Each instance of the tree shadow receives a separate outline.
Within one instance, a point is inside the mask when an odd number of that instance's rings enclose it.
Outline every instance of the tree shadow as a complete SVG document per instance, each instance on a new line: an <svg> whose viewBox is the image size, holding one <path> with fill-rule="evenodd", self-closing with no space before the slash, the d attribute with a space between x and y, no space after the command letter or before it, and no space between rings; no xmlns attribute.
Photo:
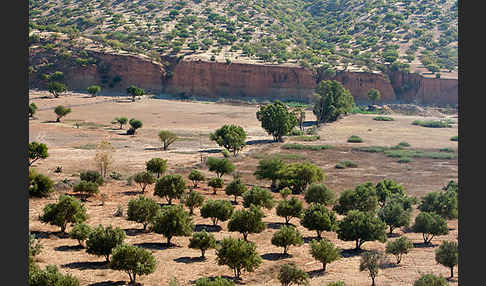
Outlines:
<svg viewBox="0 0 486 286"><path fill-rule="evenodd" d="M344 258L346 258L358 256L364 252L366 251L362 249L346 249L341 251L341 256Z"/></svg>
<svg viewBox="0 0 486 286"><path fill-rule="evenodd" d="M266 139L260 139L256 140L250 140L244 143L247 145L255 145L271 143L275 143L275 141L274 140Z"/></svg>
<svg viewBox="0 0 486 286"><path fill-rule="evenodd" d="M392 234L388 233L387 236L389 238L393 238L400 237L400 234L396 233L390 233Z"/></svg>
<svg viewBox="0 0 486 286"><path fill-rule="evenodd" d="M291 258L293 256L289 254L277 253L267 253L262 255L261 254L261 258L265 260L274 261L287 258Z"/></svg>
<svg viewBox="0 0 486 286"><path fill-rule="evenodd" d="M304 244L305 243L309 243L313 240L315 240L319 241L318 237L317 236L313 237L315 236L312 236L308 237L303 237Z"/></svg>
<svg viewBox="0 0 486 286"><path fill-rule="evenodd" d="M414 248L432 248L438 245L431 243L427 243L421 242L419 243L413 243Z"/></svg>
<svg viewBox="0 0 486 286"><path fill-rule="evenodd" d="M66 264L61 265L61 267L66 268L83 270L90 269L88 270L106 269L108 268L108 264L106 261L98 262L74 262Z"/></svg>
<svg viewBox="0 0 486 286"><path fill-rule="evenodd" d="M141 243L133 244L133 246L137 246L145 249L156 250L164 250L166 249L180 247L176 245L171 243L170 245L166 243L153 243L147 242L145 243Z"/></svg>
<svg viewBox="0 0 486 286"><path fill-rule="evenodd" d="M127 236L136 236L140 234L146 233L147 232L142 229L138 228L128 228L123 230L125 231L125 232Z"/></svg>
<svg viewBox="0 0 486 286"><path fill-rule="evenodd" d="M188 264L190 263L201 262L206 260L206 258L200 257L190 257L184 256L186 257L180 257L172 260L176 261L175 262Z"/></svg>
<svg viewBox="0 0 486 286"><path fill-rule="evenodd" d="M232 276L222 275L218 277L220 277L231 281L232 281L236 284L240 285L244 285L245 283L240 279L242 278L238 279ZM208 280L214 281L217 276L211 276L206 278L210 279ZM196 284L197 279L195 280L190 280L189 283L192 284Z"/></svg>
<svg viewBox="0 0 486 286"><path fill-rule="evenodd" d="M54 120L47 120L45 121L40 122L43 123L60 123Z"/></svg>
<svg viewBox="0 0 486 286"><path fill-rule="evenodd" d="M131 196L132 196L144 194L142 192L138 191L125 191L121 193L124 195Z"/></svg>
<svg viewBox="0 0 486 286"><path fill-rule="evenodd" d="M147 147L145 148L144 149L144 150L151 151L163 151L163 148L161 147Z"/></svg>
<svg viewBox="0 0 486 286"><path fill-rule="evenodd" d="M277 222L275 223L267 223L267 228L272 229L280 229L281 227L287 225L284 223ZM296 227L292 224L289 224L289 226L293 226Z"/></svg>
<svg viewBox="0 0 486 286"><path fill-rule="evenodd" d="M381 269L387 269L396 268L400 266L393 262L383 262L385 263L381 263L380 266Z"/></svg>
<svg viewBox="0 0 486 286"><path fill-rule="evenodd" d="M92 284L88 284L88 286L111 286L126 285L126 281L113 281L109 280L111 281L105 281L93 283Z"/></svg>
<svg viewBox="0 0 486 286"><path fill-rule="evenodd" d="M85 248L79 245L62 245L64 246L60 246L53 248L57 251L75 251L82 250Z"/></svg>
<svg viewBox="0 0 486 286"><path fill-rule="evenodd" d="M314 126L317 125L317 121L304 121L303 124L304 127Z"/></svg>
<svg viewBox="0 0 486 286"><path fill-rule="evenodd" d="M51 232L53 231L31 231L30 233L34 235L35 235L36 238L50 238L51 236L55 236L59 238L68 238L70 234L66 233L62 233L61 231Z"/></svg>
<svg viewBox="0 0 486 286"><path fill-rule="evenodd" d="M310 280L311 279L315 277L323 276L325 273L322 268L320 269L314 270L307 272L309 276Z"/></svg>
<svg viewBox="0 0 486 286"><path fill-rule="evenodd" d="M222 149L208 149L206 150L201 150L198 152L203 153L221 153L222 151Z"/></svg>
<svg viewBox="0 0 486 286"><path fill-rule="evenodd" d="M203 230L204 230L207 232L218 232L222 230L222 227L218 225L199 224L198 224L196 224L194 228L195 233L196 232L199 232Z"/></svg>

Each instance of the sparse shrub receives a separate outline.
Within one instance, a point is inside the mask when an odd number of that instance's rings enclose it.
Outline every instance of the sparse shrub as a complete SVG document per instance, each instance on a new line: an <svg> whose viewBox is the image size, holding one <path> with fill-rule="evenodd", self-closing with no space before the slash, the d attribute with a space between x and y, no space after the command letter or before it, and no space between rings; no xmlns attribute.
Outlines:
<svg viewBox="0 0 486 286"><path fill-rule="evenodd" d="M29 169L29 194L30 196L41 197L47 197L54 191L53 186L53 181L48 177L42 174L38 174L35 170L31 169Z"/></svg>
<svg viewBox="0 0 486 286"><path fill-rule="evenodd" d="M140 195L137 199L133 199L128 202L127 215L127 220L132 221L143 224L143 230L145 231L148 224L150 223L160 210L160 205L152 199L141 196Z"/></svg>
<svg viewBox="0 0 486 286"><path fill-rule="evenodd" d="M284 250L283 254L288 254L288 248L292 245L297 246L301 246L303 243L303 239L301 233L295 228L291 226L282 226L279 231L275 232L272 237L271 242L273 245L284 248Z"/></svg>
<svg viewBox="0 0 486 286"><path fill-rule="evenodd" d="M327 209L324 205L313 203L311 203L304 213L303 217L301 221L302 226L303 226L309 230L314 230L317 232L317 236L320 241L321 235L322 231L335 231L337 228L337 221L336 216L334 212Z"/></svg>
<svg viewBox="0 0 486 286"><path fill-rule="evenodd" d="M425 244L430 244L434 236L441 235L445 235L449 233L449 230L445 219L434 213L422 212L415 218L415 222L411 229L417 233L422 233L423 238Z"/></svg>
<svg viewBox="0 0 486 286"><path fill-rule="evenodd" d="M78 223L80 224L76 224L72 229L70 233L70 238L75 239L77 240L80 246L84 247L83 242L88 238L91 231L91 227L89 225L82 223Z"/></svg>
<svg viewBox="0 0 486 286"><path fill-rule="evenodd" d="M167 244L171 245L170 241L172 237L177 236L190 236L192 233L193 225L192 220L188 212L185 211L182 206L178 205L163 206L156 216L153 220L150 230L154 232L159 234L163 234L167 239Z"/></svg>
<svg viewBox="0 0 486 286"><path fill-rule="evenodd" d="M73 191L77 193L81 193L82 201L86 201L88 197L92 196L94 194L100 193L99 192L98 184L94 182L90 182L82 180L79 183L73 186Z"/></svg>
<svg viewBox="0 0 486 286"><path fill-rule="evenodd" d="M224 158L228 158L232 156L231 155L229 151L225 149L223 149L222 152L221 152Z"/></svg>
<svg viewBox="0 0 486 286"><path fill-rule="evenodd" d="M189 248L198 249L202 250L201 251L201 257L205 259L205 254L206 250L217 247L216 246L216 241L213 234L209 233L208 233L204 230L201 232L195 232L189 242Z"/></svg>
<svg viewBox="0 0 486 286"><path fill-rule="evenodd" d="M140 172L134 175L133 177L133 181L139 185L141 189L141 192L144 193L147 186L152 184L155 182L155 178L152 174L151 172L146 171L144 172Z"/></svg>
<svg viewBox="0 0 486 286"><path fill-rule="evenodd" d="M312 183L305 193L304 198L307 203L318 203L323 205L328 206L334 203L335 202L336 194L326 186L323 184L313 184Z"/></svg>
<svg viewBox="0 0 486 286"><path fill-rule="evenodd" d="M195 286L233 286L236 284L231 280L229 280L220 276L217 276L212 280L206 277L200 278L196 280L196 282Z"/></svg>
<svg viewBox="0 0 486 286"><path fill-rule="evenodd" d="M409 163L413 161L411 158L406 157L402 157L398 160L396 161L399 163Z"/></svg>
<svg viewBox="0 0 486 286"><path fill-rule="evenodd" d="M186 186L184 179L179 175L167 175L157 180L155 186L154 191L154 195L161 197L165 197L170 205L172 204L172 199L180 199L184 193Z"/></svg>
<svg viewBox="0 0 486 286"><path fill-rule="evenodd" d="M80 179L88 182L92 182L95 183L100 186L103 185L104 181L103 177L98 171L92 170L87 170L89 171L84 171L80 173Z"/></svg>
<svg viewBox="0 0 486 286"><path fill-rule="evenodd" d="M403 255L408 254L409 250L413 248L413 243L406 237L405 236L401 236L401 237L393 241L391 241L387 242L386 247L386 251L384 251L388 254L393 254L397 259L397 263L395 264L400 264Z"/></svg>
<svg viewBox="0 0 486 286"><path fill-rule="evenodd" d="M233 213L230 220L228 224L228 231L236 231L241 232L243 236L246 242L248 234L253 233L259 233L265 230L266 226L261 219L265 216L264 215L263 211L258 207L252 204L249 209L250 210L242 209L238 210Z"/></svg>
<svg viewBox="0 0 486 286"><path fill-rule="evenodd" d="M279 202L276 208L276 214L281 217L285 217L285 224L289 224L290 220L293 218L297 218L301 219L303 214L304 209L302 201L295 197L293 197L289 200L285 199L285 198ZM283 190L287 190L289 189L285 189Z"/></svg>
<svg viewBox="0 0 486 286"><path fill-rule="evenodd" d="M325 150L332 148L332 146L330 145L307 145L295 143L286 143L281 146L282 149L293 150L310 150L314 151Z"/></svg>
<svg viewBox="0 0 486 286"><path fill-rule="evenodd" d="M203 205L200 210L201 216L204 218L211 218L213 225L217 225L218 221L225 221L229 219L233 213L234 208L230 202L225 200L214 200L208 199Z"/></svg>
<svg viewBox="0 0 486 286"><path fill-rule="evenodd" d="M360 250L363 243L367 241L373 241L377 240L381 242L385 242L387 238L386 233L386 224L372 212L364 212L356 210L350 210L347 214L345 218L339 222L337 232L339 240L350 241L355 241L356 245L355 249Z"/></svg>
<svg viewBox="0 0 486 286"><path fill-rule="evenodd" d="M411 123L414 125L423 126L421 127L438 128L447 128L452 127L451 124L450 120L437 120L439 121L433 120L428 120L424 121L420 120L415 120Z"/></svg>
<svg viewBox="0 0 486 286"><path fill-rule="evenodd" d="M213 194L216 194L217 189L222 188L223 188L224 184L224 180L223 179L219 177L215 177L210 180L209 179L208 186L213 188Z"/></svg>
<svg viewBox="0 0 486 286"><path fill-rule="evenodd" d="M352 143L362 143L363 141L363 139L356 135L354 135L350 136L347 140L347 142Z"/></svg>
<svg viewBox="0 0 486 286"><path fill-rule="evenodd" d="M161 158L152 158L152 159L146 162L146 170L154 174L157 174L157 178L161 177L159 176L163 174L164 174L167 169L167 160L165 160Z"/></svg>
<svg viewBox="0 0 486 286"><path fill-rule="evenodd" d="M365 252L361 254L360 264L359 269L361 271L365 271L366 269L369 273L369 275L372 280L372 286L375 286L375 279L378 273L380 266L382 263L383 259L383 255L382 253L375 250Z"/></svg>
<svg viewBox="0 0 486 286"><path fill-rule="evenodd" d="M111 143L105 140L100 142L100 143L96 145L96 152L94 160L96 165L99 169L102 176L106 177L107 172L108 168L112 165L114 161L113 156L114 151L115 153L115 149Z"/></svg>
<svg viewBox="0 0 486 286"><path fill-rule="evenodd" d="M210 157L206 160L206 164L211 172L215 172L219 178L226 174L231 174L235 169L235 167L233 163L226 158L222 158Z"/></svg>
<svg viewBox="0 0 486 286"><path fill-rule="evenodd" d="M293 284L300 285L309 285L309 275L303 270L298 268L295 264L296 263L290 262L292 263L287 263L280 266L279 275L278 273L278 278L282 286L289 286Z"/></svg>
<svg viewBox="0 0 486 286"><path fill-rule="evenodd" d="M191 172L188 177L193 183L194 188L197 188L198 186L198 182L201 182L205 180L205 177L202 172L198 171L200 170L192 169Z"/></svg>
<svg viewBox="0 0 486 286"><path fill-rule="evenodd" d="M257 118L261 123L262 128L266 130L267 133L273 136L274 141L282 142L285 135L289 134L294 127L298 125L298 120L294 113L288 110L287 106L280 101L276 100L271 104L261 105L259 110L256 114Z"/></svg>
<svg viewBox="0 0 486 286"><path fill-rule="evenodd" d="M39 220L44 223L49 223L49 224L58 226L61 228L61 232L65 233L66 227L68 223L76 224L77 223L81 223L87 220L87 216L85 207L81 203L80 201L72 197L64 195L60 195L57 203L50 203L45 206L43 210L43 214L39 216Z"/></svg>
<svg viewBox="0 0 486 286"><path fill-rule="evenodd" d="M120 129L122 129L124 125L128 123L128 118L126 117L116 117L113 122L113 123L117 123L120 124Z"/></svg>
<svg viewBox="0 0 486 286"><path fill-rule="evenodd" d="M213 133L210 134L210 139L217 142L216 143L220 146L225 148L235 156L243 149L245 145L246 133L242 127L233 124L231 125L224 125Z"/></svg>
<svg viewBox="0 0 486 286"><path fill-rule="evenodd" d="M61 122L60 119L70 113L71 113L71 108L67 108L61 105L58 105L54 110L54 111L57 116L56 122Z"/></svg>
<svg viewBox="0 0 486 286"><path fill-rule="evenodd" d="M28 285L33 286L55 285L70 286L79 286L80 284L78 279L70 274L63 275L58 269L56 265L47 265L43 271L39 267L34 267L31 269L29 269Z"/></svg>
<svg viewBox="0 0 486 286"><path fill-rule="evenodd" d="M317 260L323 264L323 271L325 271L327 264L331 263L341 258L341 250L337 247L333 246L335 245L327 239L323 238L318 241L314 240L310 243L311 248L310 252L313 258Z"/></svg>
<svg viewBox="0 0 486 286"><path fill-rule="evenodd" d="M92 85L87 88L88 93L91 94L92 97L96 97L96 96L100 91L101 93L101 87L97 85Z"/></svg>
<svg viewBox="0 0 486 286"><path fill-rule="evenodd" d="M161 141L163 145L163 150L168 150L168 147L178 139L178 136L174 133L170 131L166 130L163 130L158 133L159 138Z"/></svg>
<svg viewBox="0 0 486 286"><path fill-rule="evenodd" d="M32 103L28 105L29 109L28 114L29 117L33 117L36 112L38 108L36 104L34 103Z"/></svg>
<svg viewBox="0 0 486 286"><path fill-rule="evenodd" d="M38 160L47 158L49 156L48 151L48 147L43 143L39 143L35 141L29 143L28 153L29 159L29 166L32 166L33 163Z"/></svg>
<svg viewBox="0 0 486 286"><path fill-rule="evenodd" d="M449 139L452 141L458 141L458 136L454 136Z"/></svg>
<svg viewBox="0 0 486 286"><path fill-rule="evenodd" d="M445 286L449 285L447 281L444 277L440 276L436 276L432 274L424 274L418 279L414 282L413 286Z"/></svg>
<svg viewBox="0 0 486 286"><path fill-rule="evenodd" d="M131 127L126 131L127 135L135 135L137 129L141 128L143 125L143 123L141 121L134 118L133 118L129 120L129 123Z"/></svg>
<svg viewBox="0 0 486 286"><path fill-rule="evenodd" d="M117 206L116 212L115 210L114 216L118 217L122 217L123 215L123 208L119 203Z"/></svg>
<svg viewBox="0 0 486 286"><path fill-rule="evenodd" d="M328 284L326 285L329 286L346 286L345 282L343 281L334 281L336 282L331 282Z"/></svg>
<svg viewBox="0 0 486 286"><path fill-rule="evenodd" d="M257 186L254 186L249 190L245 192L242 194L243 198L243 206L246 208L250 207L252 204L256 206L263 207L267 209L272 209L275 204L274 200L270 192Z"/></svg>
<svg viewBox="0 0 486 286"><path fill-rule="evenodd" d="M126 272L129 276L130 280L130 284L136 285L136 279L137 275L147 275L152 273L155 271L157 263L155 258L151 252L142 248L126 244L122 244L114 248L111 261L109 265L110 269L116 270L120 270Z"/></svg>
<svg viewBox="0 0 486 286"><path fill-rule="evenodd" d="M355 162L347 160L342 160L344 161L340 161L337 165L336 163L335 168L339 169L350 168L355 168L359 166L355 163Z"/></svg>
<svg viewBox="0 0 486 286"><path fill-rule="evenodd" d="M261 265L262 259L260 255L256 252L256 244L252 242L248 242L240 239L234 239L230 237L223 239L220 245L217 249L217 261L218 265L226 265L232 269L234 273L235 279L240 279L241 271L244 270L248 272L252 272Z"/></svg>
<svg viewBox="0 0 486 286"><path fill-rule="evenodd" d="M454 266L458 265L458 257L459 253L458 246L457 242L451 241L442 241L442 243L439 248L435 251L435 258L436 262L450 268L450 274L451 272L450 278L454 277L453 276L453 270Z"/></svg>
<svg viewBox="0 0 486 286"><path fill-rule="evenodd" d="M115 171L112 171L109 175L109 177L115 180L120 180L122 179L122 175L119 173Z"/></svg>
<svg viewBox="0 0 486 286"><path fill-rule="evenodd" d="M377 116L372 118L374 119L372 120L381 121L394 121L394 118L386 116Z"/></svg>
<svg viewBox="0 0 486 286"><path fill-rule="evenodd" d="M100 223L97 228L92 229L86 242L86 253L93 254L99 256L105 256L106 262L110 262L109 256L111 255L113 249L117 246L122 244L126 236L124 230L118 227L114 228L110 225L105 228Z"/></svg>
<svg viewBox="0 0 486 286"><path fill-rule="evenodd" d="M399 143L398 146L403 147L410 147L411 145L407 142L403 141Z"/></svg>
<svg viewBox="0 0 486 286"><path fill-rule="evenodd" d="M234 203L237 204L237 198L238 196L242 196L244 192L245 192L248 190L246 186L242 182L240 178L237 178L229 183L226 187L225 190L226 195L233 195L234 197Z"/></svg>

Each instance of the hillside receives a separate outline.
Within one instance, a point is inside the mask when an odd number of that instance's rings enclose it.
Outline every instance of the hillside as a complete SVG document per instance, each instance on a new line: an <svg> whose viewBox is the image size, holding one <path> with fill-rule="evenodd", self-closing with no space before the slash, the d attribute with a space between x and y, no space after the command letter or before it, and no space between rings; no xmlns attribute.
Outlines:
<svg viewBox="0 0 486 286"><path fill-rule="evenodd" d="M30 45L51 48L55 39L64 44L74 43L82 38L90 40L92 47L102 51L124 51L134 54L144 54L156 61L167 55L209 61L236 62L256 64L273 64L301 66L332 74L337 70L366 71L406 70L423 74L427 76L457 78L457 0L426 0L422 1L398 0L257 0L236 1L228 0L157 1L153 0L111 1L29 0ZM49 32L48 41L41 41L43 32Z"/></svg>

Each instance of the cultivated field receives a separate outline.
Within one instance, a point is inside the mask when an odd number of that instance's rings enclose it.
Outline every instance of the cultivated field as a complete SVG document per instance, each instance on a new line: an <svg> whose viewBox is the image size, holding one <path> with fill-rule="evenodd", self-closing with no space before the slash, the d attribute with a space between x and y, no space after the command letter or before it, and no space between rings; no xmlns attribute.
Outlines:
<svg viewBox="0 0 486 286"><path fill-rule="evenodd" d="M354 150L357 146L393 146L405 140L414 150L437 151L442 148L452 148L457 152L457 143L449 140L458 133L457 124L450 128L428 128L412 125L412 121L425 117L391 114L395 121L374 121L375 115L350 115L334 123L323 125L318 132L320 139L312 142L296 142L303 144L329 144L334 148L320 151L282 149L283 143L269 143L272 137L265 133L256 117L257 105L235 105L205 102L185 102L145 98L132 103L124 98L102 97L91 98L84 94L73 94L56 98L44 98L48 93L31 91L30 102L35 102L39 109L29 123L29 140L45 143L49 149L49 158L34 163L34 168L57 182L66 179L76 181L80 171L94 169L94 144L107 139L116 149L112 171L122 173L123 180L110 180L99 189L101 193L85 202L89 218L87 222L91 226L112 224L125 230L127 234L126 242L152 251L158 263L156 271L150 275L140 277L138 281L145 285L168 285L171 278L175 276L182 285L189 285L199 277L232 276L232 270L226 266L217 266L215 250L208 250L205 261L198 260L201 251L188 248L189 237L175 237L173 241L177 246L168 248L162 235L142 231L141 225L113 215L118 204L122 204L125 216L128 201L139 194L139 186L127 184L126 178L145 169L145 162L154 157L168 159L168 173L182 174L186 179L191 169L198 168L209 178L214 177L200 161L209 156L221 157L219 145L209 140L208 134L225 124L241 125L247 133L247 145L241 154L233 160L245 183L249 186L257 185L268 187L270 182L257 180L253 175L259 160L269 154L278 154L288 162L308 160L321 167L326 175L324 184L338 193L367 181L375 183L387 178L402 184L407 194L420 197L431 191L437 191L450 180L458 180L458 158L452 159L413 158L411 163L400 163L382 153L371 153ZM263 264L253 273L243 272L242 283L249 285L280 285L276 275L281 264L293 261L312 276L311 285L326 285L330 281L344 280L347 285L371 285L367 272L359 272L359 256L345 253L342 259L328 265L324 275L319 271L323 265L309 255L309 242L316 234L301 226L298 219L291 221L305 237L305 245L290 248L291 257L283 258L278 255L283 250L270 243L271 238L284 220L277 216L274 209L265 211L267 228L263 233L249 235L248 239L257 243L257 250L263 259ZM60 189L47 199L30 198L29 203L29 230L40 237L43 249L37 259L40 267L50 264L57 265L62 273L70 273L79 278L81 285L125 285L128 281L128 274L106 268L103 258L87 254L85 250L77 247L78 241L60 236L58 227L40 223L38 218L45 204L57 201L58 194L73 191ZM425 272L449 277L449 269L435 262L434 251L442 240L458 240L458 220L449 220L449 235L435 237L433 241L434 247L417 247L405 256L401 264L380 270L376 280L377 285L410 285ZM135 136L125 135L126 127L122 130L111 122L117 116L140 119L144 124ZM160 130L172 130L181 138L166 151L160 151L161 145L157 135ZM334 232L324 232L322 235L344 250L354 248L354 242L340 241ZM56 124L53 109L59 104L72 106L72 112ZM205 183L197 189L207 198L232 199L221 190L215 196ZM227 232L227 221L219 224L223 230L212 232L218 240L228 236L241 237L241 233ZM212 223L209 219L201 218L198 208L192 218L197 231ZM406 234L417 246L421 246L422 234L395 229L396 234ZM358 164L358 168L338 169L334 167L340 160L352 160ZM377 242L366 242L362 248L384 250L384 244ZM357 135L364 139L364 143L346 143L347 137ZM167 202L153 195L153 185L146 190L146 195L161 203ZM99 205L102 192L109 197L104 206ZM455 278L449 281L450 285L457 285L458 270L454 268ZM315 119L311 110L307 110L308 124ZM56 166L62 166L62 173L54 173ZM285 143L296 141L294 137L287 137ZM227 184L232 178L227 175L223 178ZM414 209L412 222L418 211ZM242 208L240 197L237 208ZM276 192L273 197L280 199Z"/></svg>

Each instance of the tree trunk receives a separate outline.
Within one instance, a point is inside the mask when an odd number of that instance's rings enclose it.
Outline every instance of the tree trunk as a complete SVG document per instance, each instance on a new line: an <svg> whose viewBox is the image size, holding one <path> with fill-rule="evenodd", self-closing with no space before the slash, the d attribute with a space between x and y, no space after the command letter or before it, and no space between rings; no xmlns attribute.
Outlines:
<svg viewBox="0 0 486 286"><path fill-rule="evenodd" d="M59 116L56 120L56 122L60 122L60 118Z"/></svg>
<svg viewBox="0 0 486 286"><path fill-rule="evenodd" d="M245 241L249 241L247 239L248 233L243 233L244 239Z"/></svg>
<svg viewBox="0 0 486 286"><path fill-rule="evenodd" d="M192 217L193 213L193 207L190 208L190 213L189 213Z"/></svg>
<svg viewBox="0 0 486 286"><path fill-rule="evenodd" d="M285 224L288 225L289 225L290 218L286 217L285 218Z"/></svg>
<svg viewBox="0 0 486 286"><path fill-rule="evenodd" d="M375 286L375 277L373 276L371 277L372 281L372 285L370 286Z"/></svg>
<svg viewBox="0 0 486 286"><path fill-rule="evenodd" d="M234 199L234 203L237 204L237 196L235 194Z"/></svg>
<svg viewBox="0 0 486 286"><path fill-rule="evenodd" d="M451 270L451 274L450 278L454 277L453 276L453 267L451 267L450 270Z"/></svg>
<svg viewBox="0 0 486 286"><path fill-rule="evenodd" d="M213 226L216 226L217 220L217 218L212 218Z"/></svg>
<svg viewBox="0 0 486 286"><path fill-rule="evenodd" d="M203 249L200 251L202 252L202 256L200 257L205 258L205 250Z"/></svg>
<svg viewBox="0 0 486 286"><path fill-rule="evenodd" d="M325 272L327 264L325 263L323 263L323 267L322 271Z"/></svg>
<svg viewBox="0 0 486 286"><path fill-rule="evenodd" d="M317 231L317 236L318 240L321 240L321 231Z"/></svg>
<svg viewBox="0 0 486 286"><path fill-rule="evenodd" d="M356 240L356 245L355 250L359 250L360 248L360 244L359 240L360 239Z"/></svg>
<svg viewBox="0 0 486 286"><path fill-rule="evenodd" d="M109 254L107 255L105 255L106 262L109 263L110 262L109 258Z"/></svg>
<svg viewBox="0 0 486 286"><path fill-rule="evenodd" d="M120 129L122 129L122 124L120 124Z"/></svg>
<svg viewBox="0 0 486 286"><path fill-rule="evenodd" d="M171 237L167 237L167 243L169 247L171 244L170 239L171 241Z"/></svg>
<svg viewBox="0 0 486 286"><path fill-rule="evenodd" d="M63 224L62 226L61 224L61 232L65 234L67 232L65 232L67 224Z"/></svg>
<svg viewBox="0 0 486 286"><path fill-rule="evenodd" d="M288 254L288 246L284 246L284 250L283 254L285 255Z"/></svg>
<svg viewBox="0 0 486 286"><path fill-rule="evenodd" d="M389 234L391 235L393 231L394 228L391 226L390 225L390 229Z"/></svg>
<svg viewBox="0 0 486 286"><path fill-rule="evenodd" d="M143 230L146 231L146 229L147 223L144 223L143 226Z"/></svg>
<svg viewBox="0 0 486 286"><path fill-rule="evenodd" d="M170 198L168 198L168 204L171 205L172 203L172 199Z"/></svg>
<svg viewBox="0 0 486 286"><path fill-rule="evenodd" d="M136 273L133 273L133 284L136 285Z"/></svg>

